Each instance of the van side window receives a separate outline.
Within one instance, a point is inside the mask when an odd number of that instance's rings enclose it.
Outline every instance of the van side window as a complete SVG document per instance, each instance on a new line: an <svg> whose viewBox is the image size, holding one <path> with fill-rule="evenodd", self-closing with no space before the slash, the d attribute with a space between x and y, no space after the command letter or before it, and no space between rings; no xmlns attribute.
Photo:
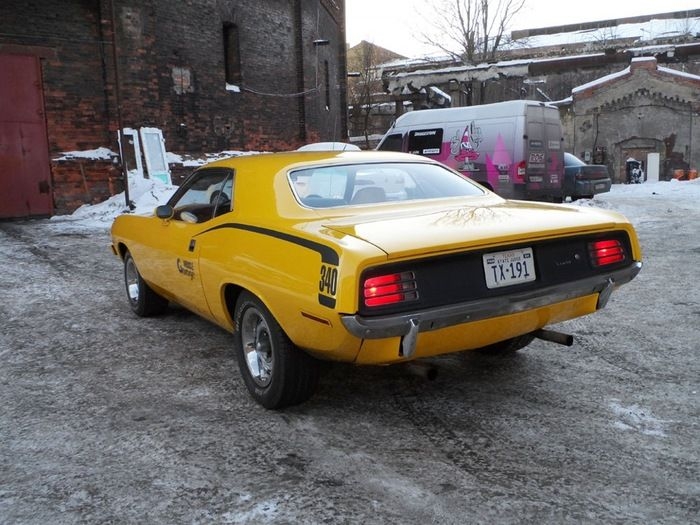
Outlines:
<svg viewBox="0 0 700 525"><path fill-rule="evenodd" d="M414 130L410 131L408 141L408 152L421 155L439 155L441 151L443 132L443 128L432 128L434 129Z"/></svg>
<svg viewBox="0 0 700 525"><path fill-rule="evenodd" d="M378 147L378 150L387 151L395 151L399 152L402 151L403 141L403 134L393 134L386 137Z"/></svg>

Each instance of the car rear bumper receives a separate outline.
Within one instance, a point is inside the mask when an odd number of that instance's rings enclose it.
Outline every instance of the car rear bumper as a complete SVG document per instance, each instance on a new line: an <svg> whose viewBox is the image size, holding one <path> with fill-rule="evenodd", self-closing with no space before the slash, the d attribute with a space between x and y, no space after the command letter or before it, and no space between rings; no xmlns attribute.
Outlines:
<svg viewBox="0 0 700 525"><path fill-rule="evenodd" d="M601 193L609 192L611 188L611 179L600 179L594 180L577 180L575 184L574 196L590 196Z"/></svg>
<svg viewBox="0 0 700 525"><path fill-rule="evenodd" d="M411 357L415 350L418 333L441 329L456 325L517 313L584 296L599 293L597 309L604 308L614 288L630 281L638 274L642 266L642 262L636 262L626 268L564 284L547 287L532 291L518 292L504 296L482 299L465 303L444 306L413 312L377 317L370 317L355 315L341 316L342 323L351 334L361 339L377 339L393 337L402 337L401 349L403 357Z"/></svg>

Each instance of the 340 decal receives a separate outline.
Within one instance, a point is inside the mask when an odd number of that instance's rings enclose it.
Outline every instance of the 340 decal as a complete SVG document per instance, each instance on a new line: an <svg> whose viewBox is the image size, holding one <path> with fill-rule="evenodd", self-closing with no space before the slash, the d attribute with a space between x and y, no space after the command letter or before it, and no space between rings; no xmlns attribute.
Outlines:
<svg viewBox="0 0 700 525"><path fill-rule="evenodd" d="M333 266L321 265L320 271L319 292L326 295L335 296L337 291L338 269Z"/></svg>

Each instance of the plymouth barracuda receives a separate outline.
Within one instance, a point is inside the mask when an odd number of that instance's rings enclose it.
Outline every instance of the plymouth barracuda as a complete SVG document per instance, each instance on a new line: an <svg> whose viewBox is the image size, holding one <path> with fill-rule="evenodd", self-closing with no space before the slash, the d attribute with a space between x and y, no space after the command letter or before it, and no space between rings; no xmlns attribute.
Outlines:
<svg viewBox="0 0 700 525"><path fill-rule="evenodd" d="M123 261L127 299L137 316L162 314L171 300L233 333L233 345L242 377L253 399L269 409L303 402L313 394L318 380L320 359L362 364L388 364L473 349L509 352L525 347L534 337L569 342L566 335L544 328L548 325L590 314L606 306L613 289L633 279L642 267L640 247L633 225L618 213L594 208L505 200L440 163L400 152L286 152L244 156L214 162L196 170L166 203L149 215L123 214L112 225L112 249Z"/></svg>

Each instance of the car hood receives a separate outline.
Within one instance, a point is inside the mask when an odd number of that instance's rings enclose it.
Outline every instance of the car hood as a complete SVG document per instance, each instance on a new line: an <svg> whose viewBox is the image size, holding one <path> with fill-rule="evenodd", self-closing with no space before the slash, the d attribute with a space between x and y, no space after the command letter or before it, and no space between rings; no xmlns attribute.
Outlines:
<svg viewBox="0 0 700 525"><path fill-rule="evenodd" d="M417 254L426 255L468 249L475 249L503 244L545 239L557 236L606 230L627 222L624 217L613 212L565 205L553 205L516 201L508 201L501 204L485 206L457 206L416 210L403 210L396 212L378 212L323 221L324 227L368 242L385 252L390 260Z"/></svg>

